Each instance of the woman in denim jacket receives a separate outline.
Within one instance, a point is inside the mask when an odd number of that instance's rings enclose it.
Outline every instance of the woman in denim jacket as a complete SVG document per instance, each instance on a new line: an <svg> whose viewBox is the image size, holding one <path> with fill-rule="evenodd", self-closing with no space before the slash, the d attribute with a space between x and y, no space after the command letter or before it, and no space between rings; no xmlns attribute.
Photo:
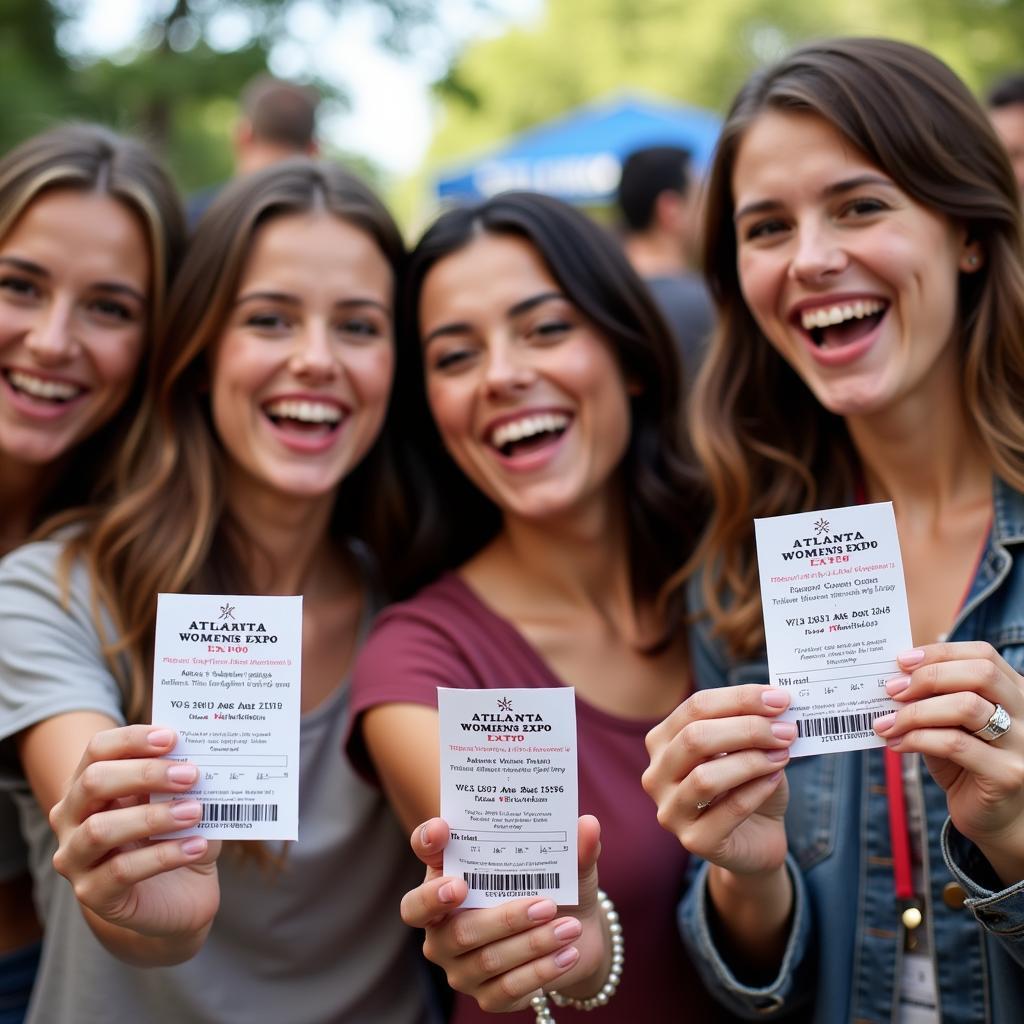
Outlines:
<svg viewBox="0 0 1024 1024"><path fill-rule="evenodd" d="M809 45L751 79L737 96L723 133L709 183L706 265L721 322L695 396L692 431L716 500L690 589L696 606L695 673L700 689L647 737L652 760L644 780L663 825L705 861L680 910L681 928L707 983L727 1006L749 1019L810 1015L815 1022L1018 1022L1024 999L1024 687L1024 594L1024 536L1024 276L1019 197L1008 159L970 92L941 61L914 47L886 40L847 39ZM874 728L901 757L874 750L788 760L796 726L776 721L790 694L760 684L767 678L752 519L847 504L892 499L900 532L915 645L899 659L903 674L886 684L901 710L877 720ZM893 853L909 849L913 898L896 898ZM889 796L903 790L908 814L889 816ZM897 765L887 789L885 758Z"/></svg>

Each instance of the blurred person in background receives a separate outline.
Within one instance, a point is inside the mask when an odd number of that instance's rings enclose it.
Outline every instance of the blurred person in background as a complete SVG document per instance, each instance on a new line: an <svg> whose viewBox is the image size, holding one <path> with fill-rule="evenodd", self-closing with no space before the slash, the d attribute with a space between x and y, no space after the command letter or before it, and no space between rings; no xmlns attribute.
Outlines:
<svg viewBox="0 0 1024 1024"><path fill-rule="evenodd" d="M143 146L95 125L66 125L38 135L16 147L0 163L0 555L14 550L47 517L89 500L104 501L112 484L111 464L136 415L151 334L161 315L166 288L182 251L185 231L180 199L168 175ZM0 780L0 1024L16 1024L23 1019L38 963L40 931L32 901L28 855L14 801Z"/></svg>
<svg viewBox="0 0 1024 1024"><path fill-rule="evenodd" d="M314 89L278 79L264 73L250 80L241 93L240 103L241 113L235 127L232 141L235 177L243 176L263 169L279 161L298 156L316 156L319 147L316 138L316 116L320 98ZM221 187L220 185L201 190L188 201L188 223L194 227Z"/></svg>
<svg viewBox="0 0 1024 1024"><path fill-rule="evenodd" d="M994 128L1008 151L1019 187L1024 194L1024 73L1018 73L1003 78L991 89L987 98L988 113Z"/></svg>
<svg viewBox="0 0 1024 1024"><path fill-rule="evenodd" d="M713 307L701 275L693 270L692 255L698 247L698 191L691 179L690 154L680 146L651 146L632 152L624 162L616 197L627 257L648 286L675 334L683 360L686 380L693 380L714 322Z"/></svg>

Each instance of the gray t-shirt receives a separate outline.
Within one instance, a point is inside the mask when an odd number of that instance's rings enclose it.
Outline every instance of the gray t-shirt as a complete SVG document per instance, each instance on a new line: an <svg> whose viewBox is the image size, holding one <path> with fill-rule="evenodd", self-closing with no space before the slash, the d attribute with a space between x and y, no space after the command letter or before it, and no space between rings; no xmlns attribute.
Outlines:
<svg viewBox="0 0 1024 1024"><path fill-rule="evenodd" d="M43 958L28 1017L29 1024L107 1024L111 1021L136 1021L148 1024L249 1024L253 1021L298 1024L424 1024L435 1019L428 1007L426 974L415 934L401 923L398 907L402 894L423 878L405 838L379 793L354 775L341 753L349 699L347 684L301 720L299 842L289 844L284 867L277 875L236 861L227 850L218 861L222 903L204 948L187 963L167 968L132 968L106 952L87 926L69 884L51 868L55 839L23 776L12 737L25 728L62 712L91 709L123 724L120 694L103 658L91 615L89 582L81 566L72 573L68 607L63 607L54 574L61 544L50 541L21 547L0 563L0 788L13 792L30 856L37 905L45 927Z"/></svg>

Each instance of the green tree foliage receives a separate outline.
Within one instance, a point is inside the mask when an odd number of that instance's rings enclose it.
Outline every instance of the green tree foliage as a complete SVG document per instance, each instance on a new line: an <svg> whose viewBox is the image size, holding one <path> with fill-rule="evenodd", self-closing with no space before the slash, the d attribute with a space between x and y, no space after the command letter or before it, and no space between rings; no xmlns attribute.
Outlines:
<svg viewBox="0 0 1024 1024"><path fill-rule="evenodd" d="M237 96L248 79L267 68L272 48L289 40L289 17L302 0L142 0L147 19L141 32L124 53L96 55L82 52L73 44L75 20L88 5L88 0L0 0L0 88L9 99L4 118L0 120L0 151L51 124L67 118L95 119L144 136L166 155L186 190L228 177L232 162L230 135L237 112ZM408 47L412 30L432 20L432 0L319 0L319 5L329 16L337 16L347 4L369 3L379 10L383 43L400 52ZM244 40L232 50L216 49L212 42L211 23L227 9L244 27ZM345 103L344 91L321 80L306 77L331 103Z"/></svg>
<svg viewBox="0 0 1024 1024"><path fill-rule="evenodd" d="M433 167L471 154L560 113L616 89L636 89L723 112L735 90L752 69L806 39L836 34L887 35L927 46L948 62L976 89L984 88L997 73L1024 67L1024 0L835 0L823 5L801 0L549 0L538 23L468 47L435 87L442 115L428 160Z"/></svg>

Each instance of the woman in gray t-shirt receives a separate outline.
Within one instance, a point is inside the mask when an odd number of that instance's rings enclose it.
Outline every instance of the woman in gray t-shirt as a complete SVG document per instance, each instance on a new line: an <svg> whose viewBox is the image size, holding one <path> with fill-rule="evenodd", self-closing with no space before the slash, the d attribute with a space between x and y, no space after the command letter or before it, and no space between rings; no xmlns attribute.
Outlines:
<svg viewBox="0 0 1024 1024"><path fill-rule="evenodd" d="M60 125L22 142L0 158L0 556L18 548L45 518L90 499L102 501L110 482L105 471L138 407L137 381L142 379L153 325L161 316L166 286L184 246L185 228L179 197L168 174L144 146L98 125ZM0 780L0 1020L19 1022L25 1013L39 954L39 927L27 871L27 854L14 802Z"/></svg>
<svg viewBox="0 0 1024 1024"><path fill-rule="evenodd" d="M370 497L391 508L394 496L380 493L381 481L393 479L380 437L393 375L393 290L403 242L385 208L358 180L336 166L301 159L241 180L224 192L201 221L170 298L168 319L153 351L153 370L141 426L127 436L119 463L119 490L110 506L86 516L76 529L18 551L0 566L0 774L19 802L48 933L29 1021L54 1024L133 1019L154 1022L276 1021L417 1024L432 1018L415 950L394 908L417 874L402 836L377 795L351 775L339 751L348 702L344 677L374 603L367 573L365 525L380 519ZM202 806L189 798L150 805L150 793L185 794L196 778L195 768L161 758L173 749L175 734L148 721L155 597L158 592L304 594L300 841L287 847L149 838L198 822Z"/></svg>

